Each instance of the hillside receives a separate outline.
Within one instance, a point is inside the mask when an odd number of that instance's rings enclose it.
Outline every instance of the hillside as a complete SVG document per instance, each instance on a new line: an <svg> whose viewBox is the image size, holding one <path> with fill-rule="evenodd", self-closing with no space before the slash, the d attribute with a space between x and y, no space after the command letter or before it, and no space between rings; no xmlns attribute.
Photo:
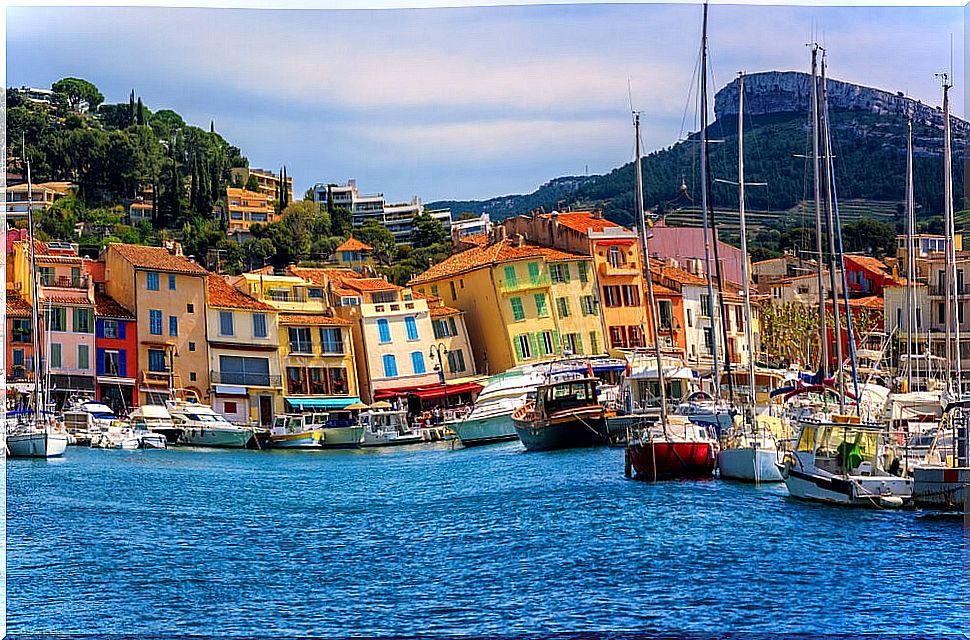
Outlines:
<svg viewBox="0 0 970 640"><path fill-rule="evenodd" d="M914 111L915 189L920 219L937 217L942 210L942 116L938 109L886 91L830 80L828 84L838 195L848 220L866 216L893 223L894 213L902 201L905 181L906 111ZM811 152L807 95L808 75L794 72L769 72L746 77L746 102L753 106L745 122L746 180L768 183L766 187L748 188L748 206L757 227L759 220L779 230L798 224L804 217L798 204L812 197L811 166L803 156ZM625 225L633 224L633 168L631 162L603 175L554 179L531 194L479 201L440 203L456 212L488 212L495 220L525 213L542 205L547 211L562 205L603 207L606 216ZM699 215L689 213L699 207L699 137L696 133L687 140L645 156L643 164L646 206L668 213L668 220L680 224L700 223ZM709 138L724 141L710 146L713 178L737 180L737 152L737 80L721 89L715 97L717 119L709 126ZM736 187L718 183L712 188L715 207L731 210L737 207ZM967 123L954 118L954 167L961 167ZM955 171L955 194L963 194L963 175ZM729 227L732 215L721 216Z"/></svg>

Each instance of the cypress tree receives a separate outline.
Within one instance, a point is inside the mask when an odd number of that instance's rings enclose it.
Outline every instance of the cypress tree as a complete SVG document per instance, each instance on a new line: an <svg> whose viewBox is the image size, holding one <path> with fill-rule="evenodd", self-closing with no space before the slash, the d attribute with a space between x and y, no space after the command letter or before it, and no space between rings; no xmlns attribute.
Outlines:
<svg viewBox="0 0 970 640"><path fill-rule="evenodd" d="M214 126L214 120L210 120L210 133L215 133Z"/></svg>
<svg viewBox="0 0 970 640"><path fill-rule="evenodd" d="M129 99L128 114L128 126L135 124L135 100L134 91L132 88Z"/></svg>
<svg viewBox="0 0 970 640"><path fill-rule="evenodd" d="M145 126L144 107L140 95L137 100L137 124L140 126Z"/></svg>

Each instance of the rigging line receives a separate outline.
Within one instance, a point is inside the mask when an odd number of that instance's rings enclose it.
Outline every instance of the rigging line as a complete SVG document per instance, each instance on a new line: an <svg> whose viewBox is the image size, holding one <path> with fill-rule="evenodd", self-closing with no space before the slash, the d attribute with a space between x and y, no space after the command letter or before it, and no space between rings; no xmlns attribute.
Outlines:
<svg viewBox="0 0 970 640"><path fill-rule="evenodd" d="M688 113L690 113L692 100L695 96L694 91L695 83L701 62L701 55L699 52L695 60L694 69L692 73L685 103L678 140L682 140L689 136L686 130ZM696 123L697 108L696 110L696 103L693 111L695 118L695 125Z"/></svg>

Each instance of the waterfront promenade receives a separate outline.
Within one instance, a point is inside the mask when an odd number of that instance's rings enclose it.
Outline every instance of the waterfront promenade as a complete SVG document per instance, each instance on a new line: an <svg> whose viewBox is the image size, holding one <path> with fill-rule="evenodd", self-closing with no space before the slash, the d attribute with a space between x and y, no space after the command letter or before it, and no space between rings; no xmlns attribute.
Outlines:
<svg viewBox="0 0 970 640"><path fill-rule="evenodd" d="M966 537L961 519L923 513L835 508L790 500L783 485L756 487L718 481L645 483L623 479L621 449L578 450L531 454L516 443L472 449L451 448L449 443L375 451L266 452L237 450L102 451L74 447L63 459L7 461L8 629L12 634L37 632L322 635L494 634L607 630L649 630L859 633L956 633L970 628Z"/></svg>

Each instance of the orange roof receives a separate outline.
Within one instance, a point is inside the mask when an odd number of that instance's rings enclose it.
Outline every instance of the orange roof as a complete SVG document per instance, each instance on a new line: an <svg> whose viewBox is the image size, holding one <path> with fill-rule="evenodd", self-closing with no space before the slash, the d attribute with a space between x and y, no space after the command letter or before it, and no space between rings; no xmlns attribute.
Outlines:
<svg viewBox="0 0 970 640"><path fill-rule="evenodd" d="M227 196L232 197L248 198L266 200L268 195L263 193L250 191L242 188L227 187Z"/></svg>
<svg viewBox="0 0 970 640"><path fill-rule="evenodd" d="M242 309L262 311L274 311L274 308L234 288L221 276L214 274L209 274L207 282L208 305L214 307Z"/></svg>
<svg viewBox="0 0 970 640"><path fill-rule="evenodd" d="M455 308L444 306L434 306L429 309L431 319L432 318L443 317L462 314L464 312Z"/></svg>
<svg viewBox="0 0 970 640"><path fill-rule="evenodd" d="M878 259L870 256L858 255L844 255L844 261L854 263L858 266L874 272L886 274L889 268L885 263Z"/></svg>
<svg viewBox="0 0 970 640"><path fill-rule="evenodd" d="M109 245L109 250L115 250L124 258L136 268L192 275L209 275L208 271L196 263L183 256L176 256L163 247L158 247L128 244L113 243Z"/></svg>
<svg viewBox="0 0 970 640"><path fill-rule="evenodd" d="M665 264L659 260L651 258L651 273L656 275L660 278L665 278L677 282L682 285L705 285L707 280L677 267Z"/></svg>
<svg viewBox="0 0 970 640"><path fill-rule="evenodd" d="M361 274L351 269L341 268L321 268L299 267L289 266L287 272L291 275L299 277L319 286L325 286L327 279L336 286L341 286L346 280L354 280L362 278Z"/></svg>
<svg viewBox="0 0 970 640"><path fill-rule="evenodd" d="M412 279L409 284L420 284L454 276L480 268L513 261L534 258L542 258L548 261L575 260L589 260L589 257L526 243L518 246L511 240L507 239L490 244L483 244L452 255Z"/></svg>
<svg viewBox="0 0 970 640"><path fill-rule="evenodd" d="M350 326L352 321L341 318L328 316L321 314L279 314L279 325L317 325L340 326Z"/></svg>
<svg viewBox="0 0 970 640"><path fill-rule="evenodd" d="M677 292L656 282L653 282L653 289L655 295L681 295Z"/></svg>
<svg viewBox="0 0 970 640"><path fill-rule="evenodd" d="M32 306L18 294L8 289L6 295L6 311L7 317L16 317L20 318L31 317L32 313Z"/></svg>
<svg viewBox="0 0 970 640"><path fill-rule="evenodd" d="M135 319L135 315L120 304L108 295L95 292L95 310L96 316L103 317L125 319Z"/></svg>
<svg viewBox="0 0 970 640"><path fill-rule="evenodd" d="M342 284L342 288L347 288L362 292L369 291L375 292L379 291L398 290L400 287L381 278L359 278L355 279L347 279Z"/></svg>
<svg viewBox="0 0 970 640"><path fill-rule="evenodd" d="M863 307L873 309L877 309L881 311L884 309L884 298L874 295L849 300L850 307Z"/></svg>
<svg viewBox="0 0 970 640"><path fill-rule="evenodd" d="M556 218L560 224L581 233L585 234L591 231L600 232L608 228L620 228L620 225L604 218L599 214L595 214L591 211L577 211L573 212L562 212L558 213ZM553 214L543 214L542 217L549 218L553 218Z"/></svg>
<svg viewBox="0 0 970 640"><path fill-rule="evenodd" d="M345 251L371 251L373 248L357 239L351 235L348 239L336 248L334 252Z"/></svg>

